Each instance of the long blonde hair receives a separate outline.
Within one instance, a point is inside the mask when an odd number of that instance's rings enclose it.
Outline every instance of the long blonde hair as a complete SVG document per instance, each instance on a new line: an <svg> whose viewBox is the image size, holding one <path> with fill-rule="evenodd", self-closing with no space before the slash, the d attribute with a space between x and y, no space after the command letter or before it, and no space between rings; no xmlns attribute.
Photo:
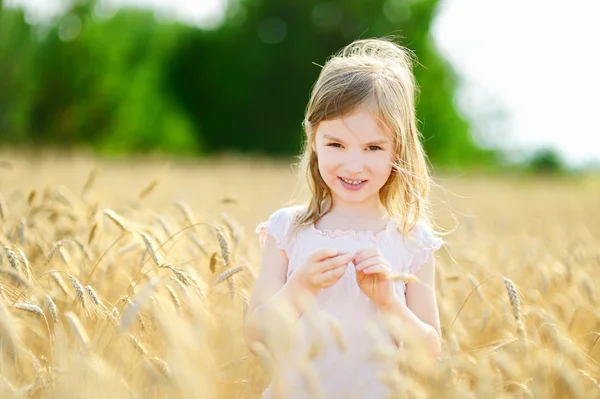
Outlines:
<svg viewBox="0 0 600 399"><path fill-rule="evenodd" d="M415 105L415 93L418 89L412 70L414 61L412 52L387 38L358 40L345 47L326 62L312 90L305 117L304 124L307 134L303 153L300 163L302 171L306 176L312 197L305 211L299 214L295 224L297 228L313 224L329 211L326 204L332 202L330 190L323 180L319 172L317 155L315 151L315 132L321 122L350 114L360 106L366 105L393 134L394 153L392 173L380 191L380 201L396 222L396 226L404 234L410 232L420 220L431 221L429 199L431 179L425 154L419 138L420 133L417 127Z"/></svg>

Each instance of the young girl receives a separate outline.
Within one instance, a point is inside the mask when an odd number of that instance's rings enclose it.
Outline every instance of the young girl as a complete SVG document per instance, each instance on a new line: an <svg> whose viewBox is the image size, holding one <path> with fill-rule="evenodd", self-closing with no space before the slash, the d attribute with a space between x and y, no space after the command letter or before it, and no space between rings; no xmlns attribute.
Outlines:
<svg viewBox="0 0 600 399"><path fill-rule="evenodd" d="M370 39L353 42L326 63L313 89L305 116L306 144L302 161L312 196L309 205L280 208L257 227L263 252L262 268L256 281L247 314L245 336L250 348L256 353L258 347L266 348L275 361L274 380L264 393L263 398L281 397L286 398L386 398L390 391L384 377L395 367L376 356L400 344L386 330L384 321L391 316L406 331L411 332L434 359L440 353L441 336L434 284L434 253L444 241L435 235L430 223L428 203L430 176L417 129L414 105L415 88L410 52L387 39ZM419 281L407 283L393 276L414 274Z"/></svg>

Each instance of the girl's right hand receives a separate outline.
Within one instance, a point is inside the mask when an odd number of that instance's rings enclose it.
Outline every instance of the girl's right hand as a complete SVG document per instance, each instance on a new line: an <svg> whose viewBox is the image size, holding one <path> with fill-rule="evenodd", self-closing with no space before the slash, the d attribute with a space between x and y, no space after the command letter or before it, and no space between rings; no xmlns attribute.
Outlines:
<svg viewBox="0 0 600 399"><path fill-rule="evenodd" d="M354 257L354 253L340 253L336 248L324 248L315 251L309 255L305 263L293 272L290 278L306 290L316 295L322 289L331 287L335 283L342 277L348 264Z"/></svg>

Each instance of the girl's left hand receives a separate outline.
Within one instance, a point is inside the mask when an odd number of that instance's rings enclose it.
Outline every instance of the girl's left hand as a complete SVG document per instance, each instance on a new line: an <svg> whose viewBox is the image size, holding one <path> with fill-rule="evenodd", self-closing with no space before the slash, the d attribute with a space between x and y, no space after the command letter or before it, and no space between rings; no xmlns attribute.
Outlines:
<svg viewBox="0 0 600 399"><path fill-rule="evenodd" d="M377 249L370 247L357 252L354 259L357 283L362 292L366 294L376 306L381 307L386 306L394 300L395 293L393 283L390 277L392 273L390 265Z"/></svg>

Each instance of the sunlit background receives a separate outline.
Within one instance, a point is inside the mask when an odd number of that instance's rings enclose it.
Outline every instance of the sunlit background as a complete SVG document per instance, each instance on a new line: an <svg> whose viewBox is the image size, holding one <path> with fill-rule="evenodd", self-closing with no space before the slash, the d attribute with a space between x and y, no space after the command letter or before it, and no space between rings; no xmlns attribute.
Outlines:
<svg viewBox="0 0 600 399"><path fill-rule="evenodd" d="M157 150L173 154L230 151L279 155L298 151L299 125L310 84L319 72L312 63L322 63L325 57L354 38L391 34L405 36L405 44L414 50L422 66L415 72L423 88L419 116L431 159L441 168L481 164L483 159L521 164L558 164L567 168L591 168L600 164L600 146L594 144L600 129L594 118L600 86L600 58L592 50L600 33L600 25L593 22L600 9L599 2L583 0L567 3L539 1L413 0L275 2L254 2L250 0L104 0L81 2L66 0L4 0L1 59L4 82L0 102L0 135L3 143L46 142L92 145L99 153ZM499 152L476 155L468 142ZM152 114L147 122L134 120ZM224 117L224 113L235 114L234 118ZM93 57L105 59L98 64ZM69 72L70 68L86 71Z"/></svg>
<svg viewBox="0 0 600 399"><path fill-rule="evenodd" d="M423 143L433 169L431 209L446 244L436 254L436 285L443 339L443 357L434 369L426 369L411 355L398 356L397 372L417 363L419 370L385 379L398 390L396 397L598 398L600 369L598 293L600 257L600 155L598 113L600 85L598 48L600 3L596 1L487 0L0 0L0 398L259 398L269 381L267 367L251 354L243 338L244 322L262 258L255 227L280 208L310 197L294 166L303 141L302 122L309 93L326 58L355 39L394 34L419 60L414 72L421 89L416 110ZM312 376L304 365L297 371L312 385ZM276 320L276 341L286 328ZM306 356L318 356L318 344Z"/></svg>

